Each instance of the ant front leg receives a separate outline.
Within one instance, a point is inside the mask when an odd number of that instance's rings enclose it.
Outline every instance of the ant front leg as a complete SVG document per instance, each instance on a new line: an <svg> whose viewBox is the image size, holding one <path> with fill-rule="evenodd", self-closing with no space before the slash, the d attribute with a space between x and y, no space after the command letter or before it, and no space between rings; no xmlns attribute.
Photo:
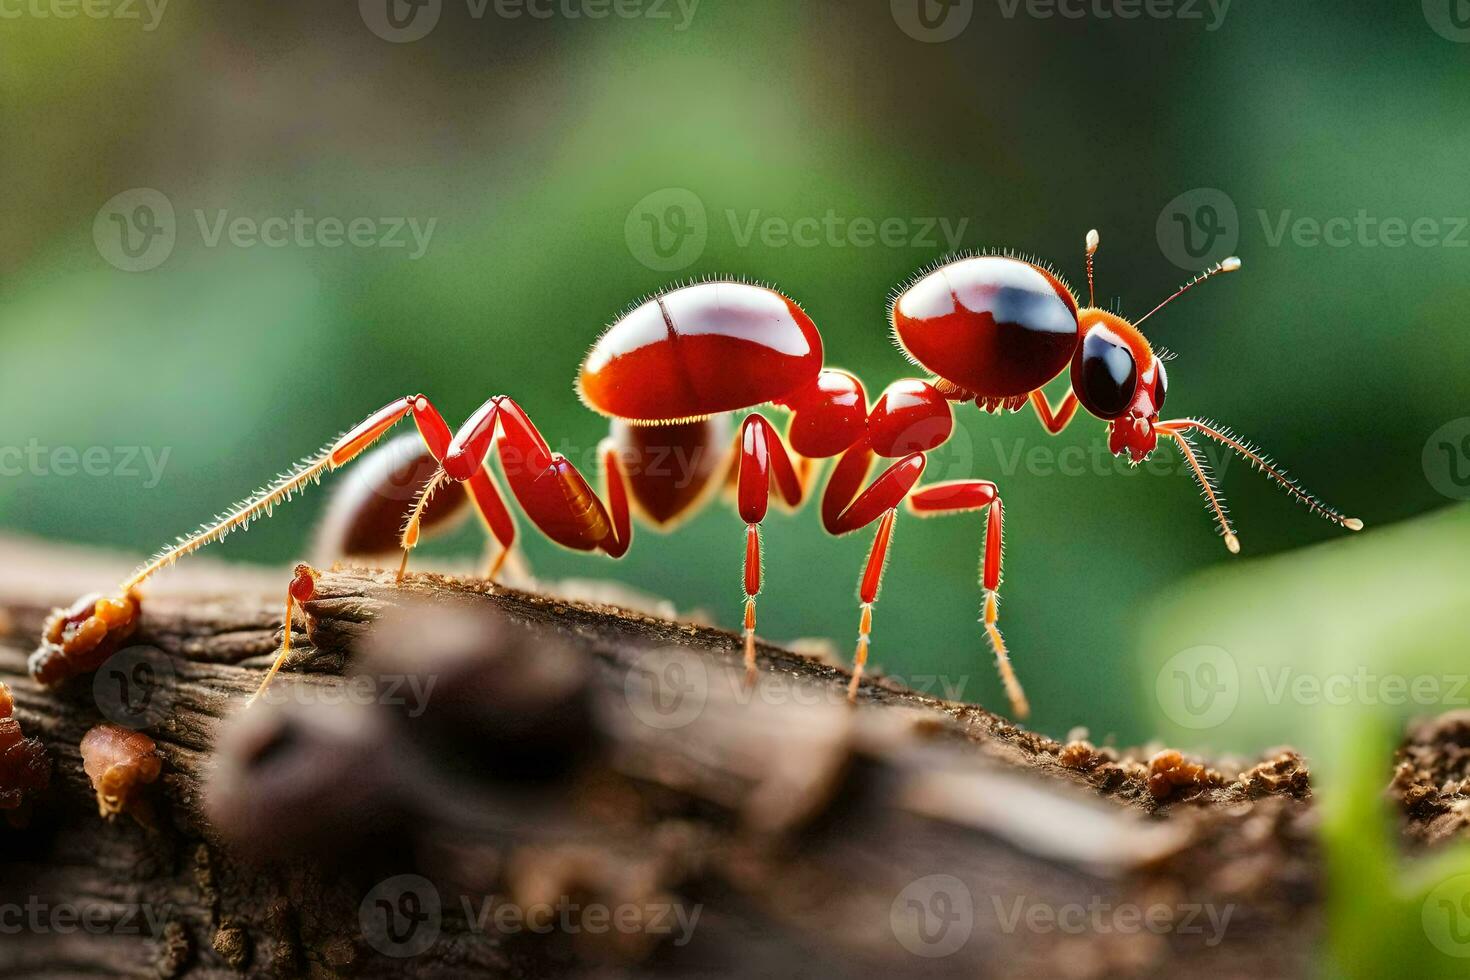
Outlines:
<svg viewBox="0 0 1470 980"><path fill-rule="evenodd" d="M1044 392L1040 389L1033 390L1030 394L1029 398L1044 428L1052 435L1059 434L1073 419L1079 406L1079 402L1075 392L1069 388L1066 396L1057 408L1053 410Z"/></svg>
<svg viewBox="0 0 1470 980"><path fill-rule="evenodd" d="M755 413L746 418L741 429L737 467L737 502L740 515L746 523L746 540L743 583L746 597L743 617L744 657L747 684L753 682L756 672L755 630L756 626L756 597L761 590L762 552L760 525L767 513L773 486L778 490L787 506L798 507L802 501L806 485L792 462L781 437L762 415Z"/></svg>
<svg viewBox="0 0 1470 980"><path fill-rule="evenodd" d="M898 506L906 497L922 474L927 459L921 451L911 454L888 466L864 492L857 494L872 464L874 453L866 440L842 455L834 469L823 498L823 524L830 534L841 535L863 528L876 521L880 522L859 584L860 620L852 677L848 690L848 700L854 702L868 656L872 624L872 607L877 600Z"/></svg>
<svg viewBox="0 0 1470 980"><path fill-rule="evenodd" d="M922 516L984 510L988 510L981 568L981 586L984 593L982 621L997 661L997 666L1013 710L1019 720L1029 716L1029 703L1012 667L1004 639L998 628L998 592L1002 578L1003 536L1003 504L995 484L988 481L948 481L923 487L908 498L908 506L913 513Z"/></svg>

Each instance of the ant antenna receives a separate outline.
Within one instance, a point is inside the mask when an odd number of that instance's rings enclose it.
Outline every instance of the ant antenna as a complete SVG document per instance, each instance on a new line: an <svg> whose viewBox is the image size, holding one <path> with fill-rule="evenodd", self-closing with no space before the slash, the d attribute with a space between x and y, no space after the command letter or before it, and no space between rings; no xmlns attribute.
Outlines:
<svg viewBox="0 0 1470 980"><path fill-rule="evenodd" d="M1100 240L1099 235L1096 229L1090 229L1086 236L1086 270L1089 289L1089 307L1095 307L1094 273L1094 256L1099 246Z"/></svg>
<svg viewBox="0 0 1470 980"><path fill-rule="evenodd" d="M1151 316L1196 285L1218 274L1233 272L1239 270L1242 264L1240 258L1235 256L1230 256L1218 263L1213 267L1197 275L1186 283L1132 325L1139 326Z"/></svg>

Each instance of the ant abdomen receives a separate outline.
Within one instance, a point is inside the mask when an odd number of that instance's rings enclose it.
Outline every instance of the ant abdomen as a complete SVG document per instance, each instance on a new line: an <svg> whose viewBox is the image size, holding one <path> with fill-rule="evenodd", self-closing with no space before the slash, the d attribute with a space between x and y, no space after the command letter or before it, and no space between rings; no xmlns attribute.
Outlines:
<svg viewBox="0 0 1470 980"><path fill-rule="evenodd" d="M440 466L417 434L407 433L364 455L332 494L313 548L321 565L342 557L384 555L398 551L406 515ZM468 512L469 499L460 483L448 482L438 487L419 520L422 533L429 535L456 527Z"/></svg>

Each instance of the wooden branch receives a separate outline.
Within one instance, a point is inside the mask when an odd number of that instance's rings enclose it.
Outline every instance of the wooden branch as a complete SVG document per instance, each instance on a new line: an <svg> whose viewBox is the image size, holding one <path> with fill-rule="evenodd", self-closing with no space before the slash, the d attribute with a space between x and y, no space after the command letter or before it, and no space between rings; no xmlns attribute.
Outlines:
<svg viewBox="0 0 1470 980"><path fill-rule="evenodd" d="M110 562L7 544L1 564L0 680L11 685L24 731L42 737L54 760L53 784L24 830L0 831L0 931L25 915L23 929L0 942L0 972L154 976L591 976L630 965L651 976L892 975L1025 977L1306 975L1320 928L1306 768L1289 752L1238 773L1134 758L1039 737L978 707L930 698L875 679L850 708L843 668L763 645L758 685L746 689L734 635L619 609L420 573L395 588L390 574L347 569L324 572L294 659L262 704L242 710L279 646L286 577L191 564L145 596L141 629L123 661L50 692L26 677L25 660L48 609L116 578ZM152 792L157 827L100 818L76 748L91 726L119 716L156 740L165 768ZM91 929L58 927L70 912L97 917Z"/></svg>

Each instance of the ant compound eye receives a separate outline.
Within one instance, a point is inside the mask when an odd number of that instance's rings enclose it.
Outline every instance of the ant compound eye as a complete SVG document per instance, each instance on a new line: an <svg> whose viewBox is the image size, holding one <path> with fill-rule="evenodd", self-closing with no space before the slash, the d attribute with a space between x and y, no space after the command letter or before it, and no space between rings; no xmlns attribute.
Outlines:
<svg viewBox="0 0 1470 980"><path fill-rule="evenodd" d="M1087 332L1080 353L1073 363L1072 374L1073 387L1080 400L1089 412L1100 418L1109 419L1122 415L1132 401L1137 383L1138 369L1132 352L1123 340L1106 327L1098 325Z"/></svg>
<svg viewBox="0 0 1470 980"><path fill-rule="evenodd" d="M1168 385L1167 372L1163 360L1156 359L1157 378L1153 396L1153 400L1156 412L1162 410L1167 395Z"/></svg>

